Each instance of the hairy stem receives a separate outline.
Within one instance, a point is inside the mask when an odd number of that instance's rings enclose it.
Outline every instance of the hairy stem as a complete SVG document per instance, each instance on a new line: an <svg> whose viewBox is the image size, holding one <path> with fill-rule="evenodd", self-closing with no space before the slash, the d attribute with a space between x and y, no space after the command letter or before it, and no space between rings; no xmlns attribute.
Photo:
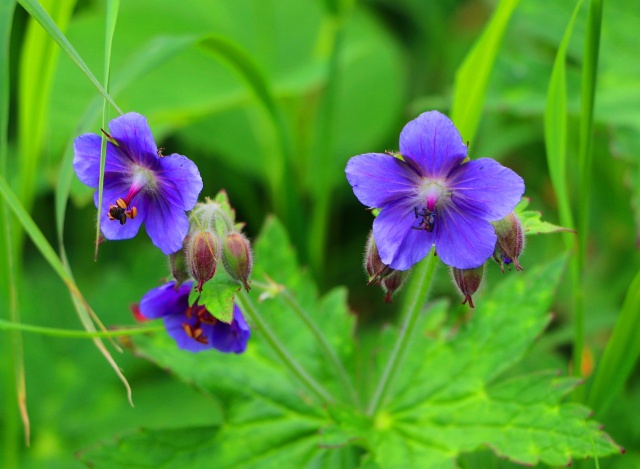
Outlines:
<svg viewBox="0 0 640 469"><path fill-rule="evenodd" d="M415 268L407 291L403 321L398 337L378 385L367 409L367 415L374 416L380 409L395 377L404 359L407 347L411 339L418 316L430 288L437 260L430 252Z"/></svg>
<svg viewBox="0 0 640 469"><path fill-rule="evenodd" d="M238 304L244 313L248 315L264 336L269 345L297 379L317 398L321 401L328 403L333 403L335 399L294 359L286 348L278 339L252 303L246 292L242 291L236 297Z"/></svg>

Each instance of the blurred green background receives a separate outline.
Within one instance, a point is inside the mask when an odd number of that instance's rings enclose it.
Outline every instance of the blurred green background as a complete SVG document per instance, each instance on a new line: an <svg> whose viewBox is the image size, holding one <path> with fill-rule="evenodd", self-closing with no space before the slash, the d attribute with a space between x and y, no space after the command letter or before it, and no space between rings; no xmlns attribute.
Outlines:
<svg viewBox="0 0 640 469"><path fill-rule="evenodd" d="M382 323L395 320L395 306L382 303L383 292L365 285L361 256L372 218L355 198L343 174L347 159L355 154L397 149L399 132L406 122L427 109L450 110L454 74L490 17L496 3L488 0L371 0L354 3L331 0L180 0L129 0L121 3L114 37L111 66L111 94L122 110L145 114L164 153L182 153L197 163L204 179L203 197L224 188L250 236L255 238L266 216L273 212L285 222L300 257L322 288L347 284L362 340ZM121 383L90 341L23 335L32 447L21 451L21 467L81 467L73 453L141 425L162 428L217 422L220 405L128 353L115 356L133 387L135 408L129 407ZM640 3L605 3L596 105L591 217L585 285L587 348L597 362L639 262L640 186L640 64L636 55ZM53 246L57 246L53 195L59 183L64 153L81 130L100 131L100 100L92 84L19 6L12 23L8 178ZM509 24L489 84L485 108L477 135L470 143L470 157L494 157L524 177L531 209L543 211L545 220L558 224L557 205L547 171L542 120L553 59L575 4L551 0L521 0ZM65 245L78 285L105 324L134 324L129 307L159 282L166 262L144 234L133 240L102 244L97 264L93 260L95 210L91 190L73 180L65 224ZM22 322L61 328L80 328L66 288L27 239L24 245L24 271L19 287ZM106 6L103 1L42 1L96 77L102 77ZM628 449L627 456L600 461L602 468L640 468L640 372L637 367L624 392L605 413L596 415L617 442ZM558 290L555 321L520 368L568 370L571 344L569 280ZM577 150L580 69L587 10L582 8L569 46L567 72L569 106L570 160ZM525 268L556 256L565 248L559 235L530 238L521 262ZM267 99L216 43L237 48L265 86ZM459 302L445 268L440 268L433 294ZM500 281L500 271L492 265L486 279L487 288ZM1 415L2 430L17 426ZM14 390L2 385L0 392L9 400ZM280 120L274 125L270 98ZM9 356L4 357L3 369L11 372ZM466 314L461 305L453 313ZM34 166L25 172L26 159Z"/></svg>

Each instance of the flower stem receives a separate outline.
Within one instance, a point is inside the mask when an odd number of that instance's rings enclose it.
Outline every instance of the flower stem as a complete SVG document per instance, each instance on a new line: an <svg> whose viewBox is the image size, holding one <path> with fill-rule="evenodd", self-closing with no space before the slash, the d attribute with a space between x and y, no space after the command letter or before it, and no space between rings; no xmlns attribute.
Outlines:
<svg viewBox="0 0 640 469"><path fill-rule="evenodd" d="M51 336L69 338L109 338L123 336L128 336L160 331L165 327L158 325L151 325L142 327L124 328L118 330L106 331L95 331L95 332L75 330L62 329L38 326L31 325L0 319L0 329L11 330L18 330Z"/></svg>
<svg viewBox="0 0 640 469"><path fill-rule="evenodd" d="M248 315L256 326L259 328L266 340L273 350L296 377L304 384L306 388L320 400L327 403L332 403L336 400L295 360L284 346L278 339L268 325L254 306L246 292L242 291L238 295L236 299L242 311Z"/></svg>
<svg viewBox="0 0 640 469"><path fill-rule="evenodd" d="M338 356L335 350L328 341L323 333L305 310L300 305L286 289L281 294L283 299L295 314L304 322L316 339L325 354L334 367L338 377L342 383L345 390L349 395L353 403L360 407L360 401L352 380L347 373L342 362Z"/></svg>
<svg viewBox="0 0 640 469"><path fill-rule="evenodd" d="M403 322L398 337L378 385L367 409L367 415L374 416L379 410L402 363L416 323L417 318L429 290L437 262L437 258L430 253L416 266L407 289Z"/></svg>

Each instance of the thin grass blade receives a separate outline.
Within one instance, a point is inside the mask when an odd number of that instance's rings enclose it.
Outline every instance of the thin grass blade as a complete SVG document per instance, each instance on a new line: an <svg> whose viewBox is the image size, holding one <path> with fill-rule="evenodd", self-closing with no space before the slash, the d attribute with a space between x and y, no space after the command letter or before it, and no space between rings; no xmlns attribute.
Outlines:
<svg viewBox="0 0 640 469"><path fill-rule="evenodd" d="M111 54L113 38L119 10L119 0L109 0L107 3L105 34L104 61L104 86L106 91L109 92L109 84L111 64ZM94 260L97 260L100 241L100 227L101 219L99 211L101 210L103 199L104 175L106 160L106 148L107 142L105 134L101 135L101 150L98 195L98 213L96 219L96 234L95 243ZM109 109L108 102L105 98L103 102L102 123L102 129L107 128L109 117Z"/></svg>
<svg viewBox="0 0 640 469"><path fill-rule="evenodd" d="M491 20L455 74L453 98L451 113L451 118L465 140L473 141L480 119L485 99L489 78L508 23L520 0L501 0L496 9Z"/></svg>
<svg viewBox="0 0 640 469"><path fill-rule="evenodd" d="M640 340L638 340L638 331L640 331L640 271L638 271L630 285L619 316L596 371L594 379L588 395L588 405L598 413L604 413L613 400L618 396L627 380L631 374L640 356Z"/></svg>
<svg viewBox="0 0 640 469"><path fill-rule="evenodd" d="M99 82L77 52L55 23L37 0L19 0L19 2L28 13L33 17L58 44L62 49L89 79L96 88L113 107L119 114L123 113Z"/></svg>

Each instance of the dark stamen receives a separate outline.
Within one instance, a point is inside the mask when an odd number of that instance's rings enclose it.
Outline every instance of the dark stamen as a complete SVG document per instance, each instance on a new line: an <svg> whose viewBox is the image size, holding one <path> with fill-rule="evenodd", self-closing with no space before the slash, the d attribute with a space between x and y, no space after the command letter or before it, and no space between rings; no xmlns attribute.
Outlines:
<svg viewBox="0 0 640 469"><path fill-rule="evenodd" d="M418 211L418 207L414 207L414 212L416 219L421 218L417 226L413 226L410 228L420 230L425 230L428 232L432 232L435 225L436 211L431 211L426 208Z"/></svg>

